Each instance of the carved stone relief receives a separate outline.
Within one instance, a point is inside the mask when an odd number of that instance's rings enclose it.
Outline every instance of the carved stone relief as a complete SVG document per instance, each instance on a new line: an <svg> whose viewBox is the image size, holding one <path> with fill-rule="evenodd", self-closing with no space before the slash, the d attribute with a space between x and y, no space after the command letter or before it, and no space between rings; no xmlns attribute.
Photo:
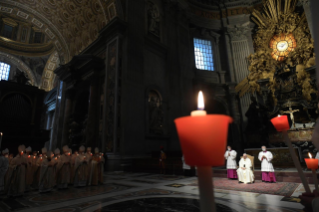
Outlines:
<svg viewBox="0 0 319 212"><path fill-rule="evenodd" d="M149 32L159 37L160 37L161 30L160 27L160 13L159 9L157 5L150 1L149 1L147 6L148 6L147 12L148 28L148 32Z"/></svg>

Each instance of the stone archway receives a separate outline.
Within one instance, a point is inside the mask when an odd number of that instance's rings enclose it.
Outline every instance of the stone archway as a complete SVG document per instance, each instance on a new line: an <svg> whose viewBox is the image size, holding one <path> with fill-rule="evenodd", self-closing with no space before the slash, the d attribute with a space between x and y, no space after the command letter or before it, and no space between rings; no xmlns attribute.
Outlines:
<svg viewBox="0 0 319 212"><path fill-rule="evenodd" d="M31 85L36 86L37 88L38 84L35 75L31 69L22 61L16 57L7 53L1 52L0 53L0 57L2 57L6 59L11 63L15 65L16 65L19 70L24 72L27 75L31 82Z"/></svg>

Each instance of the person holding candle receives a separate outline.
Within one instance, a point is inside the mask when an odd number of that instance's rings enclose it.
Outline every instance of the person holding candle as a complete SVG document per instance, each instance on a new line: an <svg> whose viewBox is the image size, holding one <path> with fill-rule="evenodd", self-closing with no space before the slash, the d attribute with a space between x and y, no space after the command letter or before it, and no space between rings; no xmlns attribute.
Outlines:
<svg viewBox="0 0 319 212"><path fill-rule="evenodd" d="M239 183L245 183L245 184L249 183L253 183L254 181L254 177L253 173L251 169L252 165L251 160L248 158L246 153L244 153L243 156L239 162L239 169L238 167L237 172Z"/></svg>
<svg viewBox="0 0 319 212"><path fill-rule="evenodd" d="M86 156L84 152L86 147L82 146L79 149L79 155L76 157L75 162L74 171L75 169L74 184L72 184L76 187L82 187L87 185L88 173L88 166Z"/></svg>
<svg viewBox="0 0 319 212"><path fill-rule="evenodd" d="M24 152L25 150L25 146L21 144L18 148L18 150L19 154L14 158L12 160L10 164L10 166L13 170L12 175L10 178L8 193L7 195L10 197L15 197L23 195L24 192L26 187L26 169L27 161L25 157L23 157Z"/></svg>
<svg viewBox="0 0 319 212"><path fill-rule="evenodd" d="M74 166L75 168L75 162L76 158L78 155L78 151L75 151L73 155L72 153L71 160L71 165L70 163L71 171L70 180L70 184L73 184L74 182L75 171Z"/></svg>
<svg viewBox="0 0 319 212"><path fill-rule="evenodd" d="M6 149L2 151L3 156L8 160L8 168L5 174L4 179L4 192L2 193L6 193L8 192L9 184L13 171L12 167L10 167L10 164L11 160L9 160L9 151L6 147Z"/></svg>
<svg viewBox="0 0 319 212"><path fill-rule="evenodd" d="M39 191L40 193L47 192L51 191L53 189L55 182L54 183L55 178L54 167L57 162L56 161L54 158L54 156L53 152L49 151L47 154L47 157L44 157L41 164L40 175L39 187Z"/></svg>
<svg viewBox="0 0 319 212"><path fill-rule="evenodd" d="M30 153L31 155L32 149L30 146L27 148L26 149L26 154L24 154L24 158L25 157L27 161L26 172L26 191L27 191L31 190L31 186L33 182L34 177L33 174L32 159Z"/></svg>
<svg viewBox="0 0 319 212"><path fill-rule="evenodd" d="M67 187L70 182L71 167L70 166L71 158L69 155L70 150L68 146L66 145L64 146L63 147L63 153L61 156L57 165L57 170L56 168L57 174L57 186L59 189L63 189L67 188Z"/></svg>
<svg viewBox="0 0 319 212"><path fill-rule="evenodd" d="M47 158L47 151L46 147L45 147L41 149L41 153L37 159L36 163L35 172L34 177L35 175L33 186L34 188L38 188L40 181L40 176L41 168L43 160Z"/></svg>
<svg viewBox="0 0 319 212"><path fill-rule="evenodd" d="M227 161L227 167L226 165L227 171L227 178L232 179L238 179L237 172L236 173L237 168L237 164L236 160L237 152L234 150L232 150L231 146L227 146L227 151L226 151L224 156Z"/></svg>
<svg viewBox="0 0 319 212"><path fill-rule="evenodd" d="M61 156L59 147L58 149L57 147L54 151L54 156L53 160L54 159L56 163L55 162L54 169L53 167L55 177L54 178L55 185L56 187L57 181L57 167L59 163L60 165L60 158Z"/></svg>
<svg viewBox="0 0 319 212"><path fill-rule="evenodd" d="M32 178L33 178L32 182L32 186L33 188L36 180L37 162L38 158L37 153L37 151L33 151L33 153L31 157L31 161L32 173Z"/></svg>
<svg viewBox="0 0 319 212"><path fill-rule="evenodd" d="M258 158L261 162L261 163L262 181L268 183L268 182L273 183L277 182L276 181L276 179L273 166L272 163L273 156L271 152L266 150L266 146L262 146L262 151L259 153Z"/></svg>
<svg viewBox="0 0 319 212"><path fill-rule="evenodd" d="M102 155L100 153L98 148L95 148L94 153L95 151L95 153L92 158L91 165L91 170L89 176L89 181L88 185L94 185L103 184L103 180L104 164L104 159Z"/></svg>
<svg viewBox="0 0 319 212"><path fill-rule="evenodd" d="M91 147L87 147L87 151L85 155L86 157L85 156L88 166L88 185L89 183L89 176L91 172L91 163L93 155L91 151L92 149Z"/></svg>
<svg viewBox="0 0 319 212"><path fill-rule="evenodd" d="M0 155L0 193L1 195L4 191L5 176L7 172L9 166L9 162L7 158L4 156L8 154L6 152L4 149L2 152L2 155Z"/></svg>

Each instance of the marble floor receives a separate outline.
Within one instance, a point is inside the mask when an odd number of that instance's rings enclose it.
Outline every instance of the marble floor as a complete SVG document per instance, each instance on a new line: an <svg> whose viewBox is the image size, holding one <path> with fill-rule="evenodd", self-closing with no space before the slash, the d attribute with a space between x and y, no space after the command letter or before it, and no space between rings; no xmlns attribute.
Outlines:
<svg viewBox="0 0 319 212"><path fill-rule="evenodd" d="M72 212L83 211L88 212L92 211L97 212L101 211L110 212L136 212L145 211L159 212L163 211L168 212L190 212L199 211L199 203L198 186L190 186L198 178L194 177L189 177L143 173L117 172L111 172L104 175L104 185L81 188L70 188L66 190L59 190L44 194L40 194L37 192L29 192L25 194L23 198L11 199L7 199L2 196L0 203L0 212L18 211L25 212L36 212L40 211L61 212ZM282 212L297 212L302 211L302 206L298 197L304 190L300 184L292 195L288 197L258 193L245 192L219 189L215 189L215 196L218 212L265 212L269 211Z"/></svg>

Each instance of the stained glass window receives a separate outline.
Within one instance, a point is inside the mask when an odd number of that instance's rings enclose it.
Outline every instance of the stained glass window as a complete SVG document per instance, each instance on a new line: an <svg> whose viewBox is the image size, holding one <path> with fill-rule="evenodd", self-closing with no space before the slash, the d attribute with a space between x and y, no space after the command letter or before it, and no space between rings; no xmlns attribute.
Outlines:
<svg viewBox="0 0 319 212"><path fill-rule="evenodd" d="M201 70L205 70L214 71L213 51L212 50L212 42L208 40L198 39L199 38L194 38L194 48L195 60L196 68Z"/></svg>
<svg viewBox="0 0 319 212"><path fill-rule="evenodd" d="M3 80L8 80L9 76L10 69L10 65L6 64L7 63L0 62L0 81Z"/></svg>
<svg viewBox="0 0 319 212"><path fill-rule="evenodd" d="M275 35L271 40L269 46L273 49L272 56L275 60L282 61L288 56L288 54L296 48L296 41L293 35L294 34L283 34L279 35Z"/></svg>

